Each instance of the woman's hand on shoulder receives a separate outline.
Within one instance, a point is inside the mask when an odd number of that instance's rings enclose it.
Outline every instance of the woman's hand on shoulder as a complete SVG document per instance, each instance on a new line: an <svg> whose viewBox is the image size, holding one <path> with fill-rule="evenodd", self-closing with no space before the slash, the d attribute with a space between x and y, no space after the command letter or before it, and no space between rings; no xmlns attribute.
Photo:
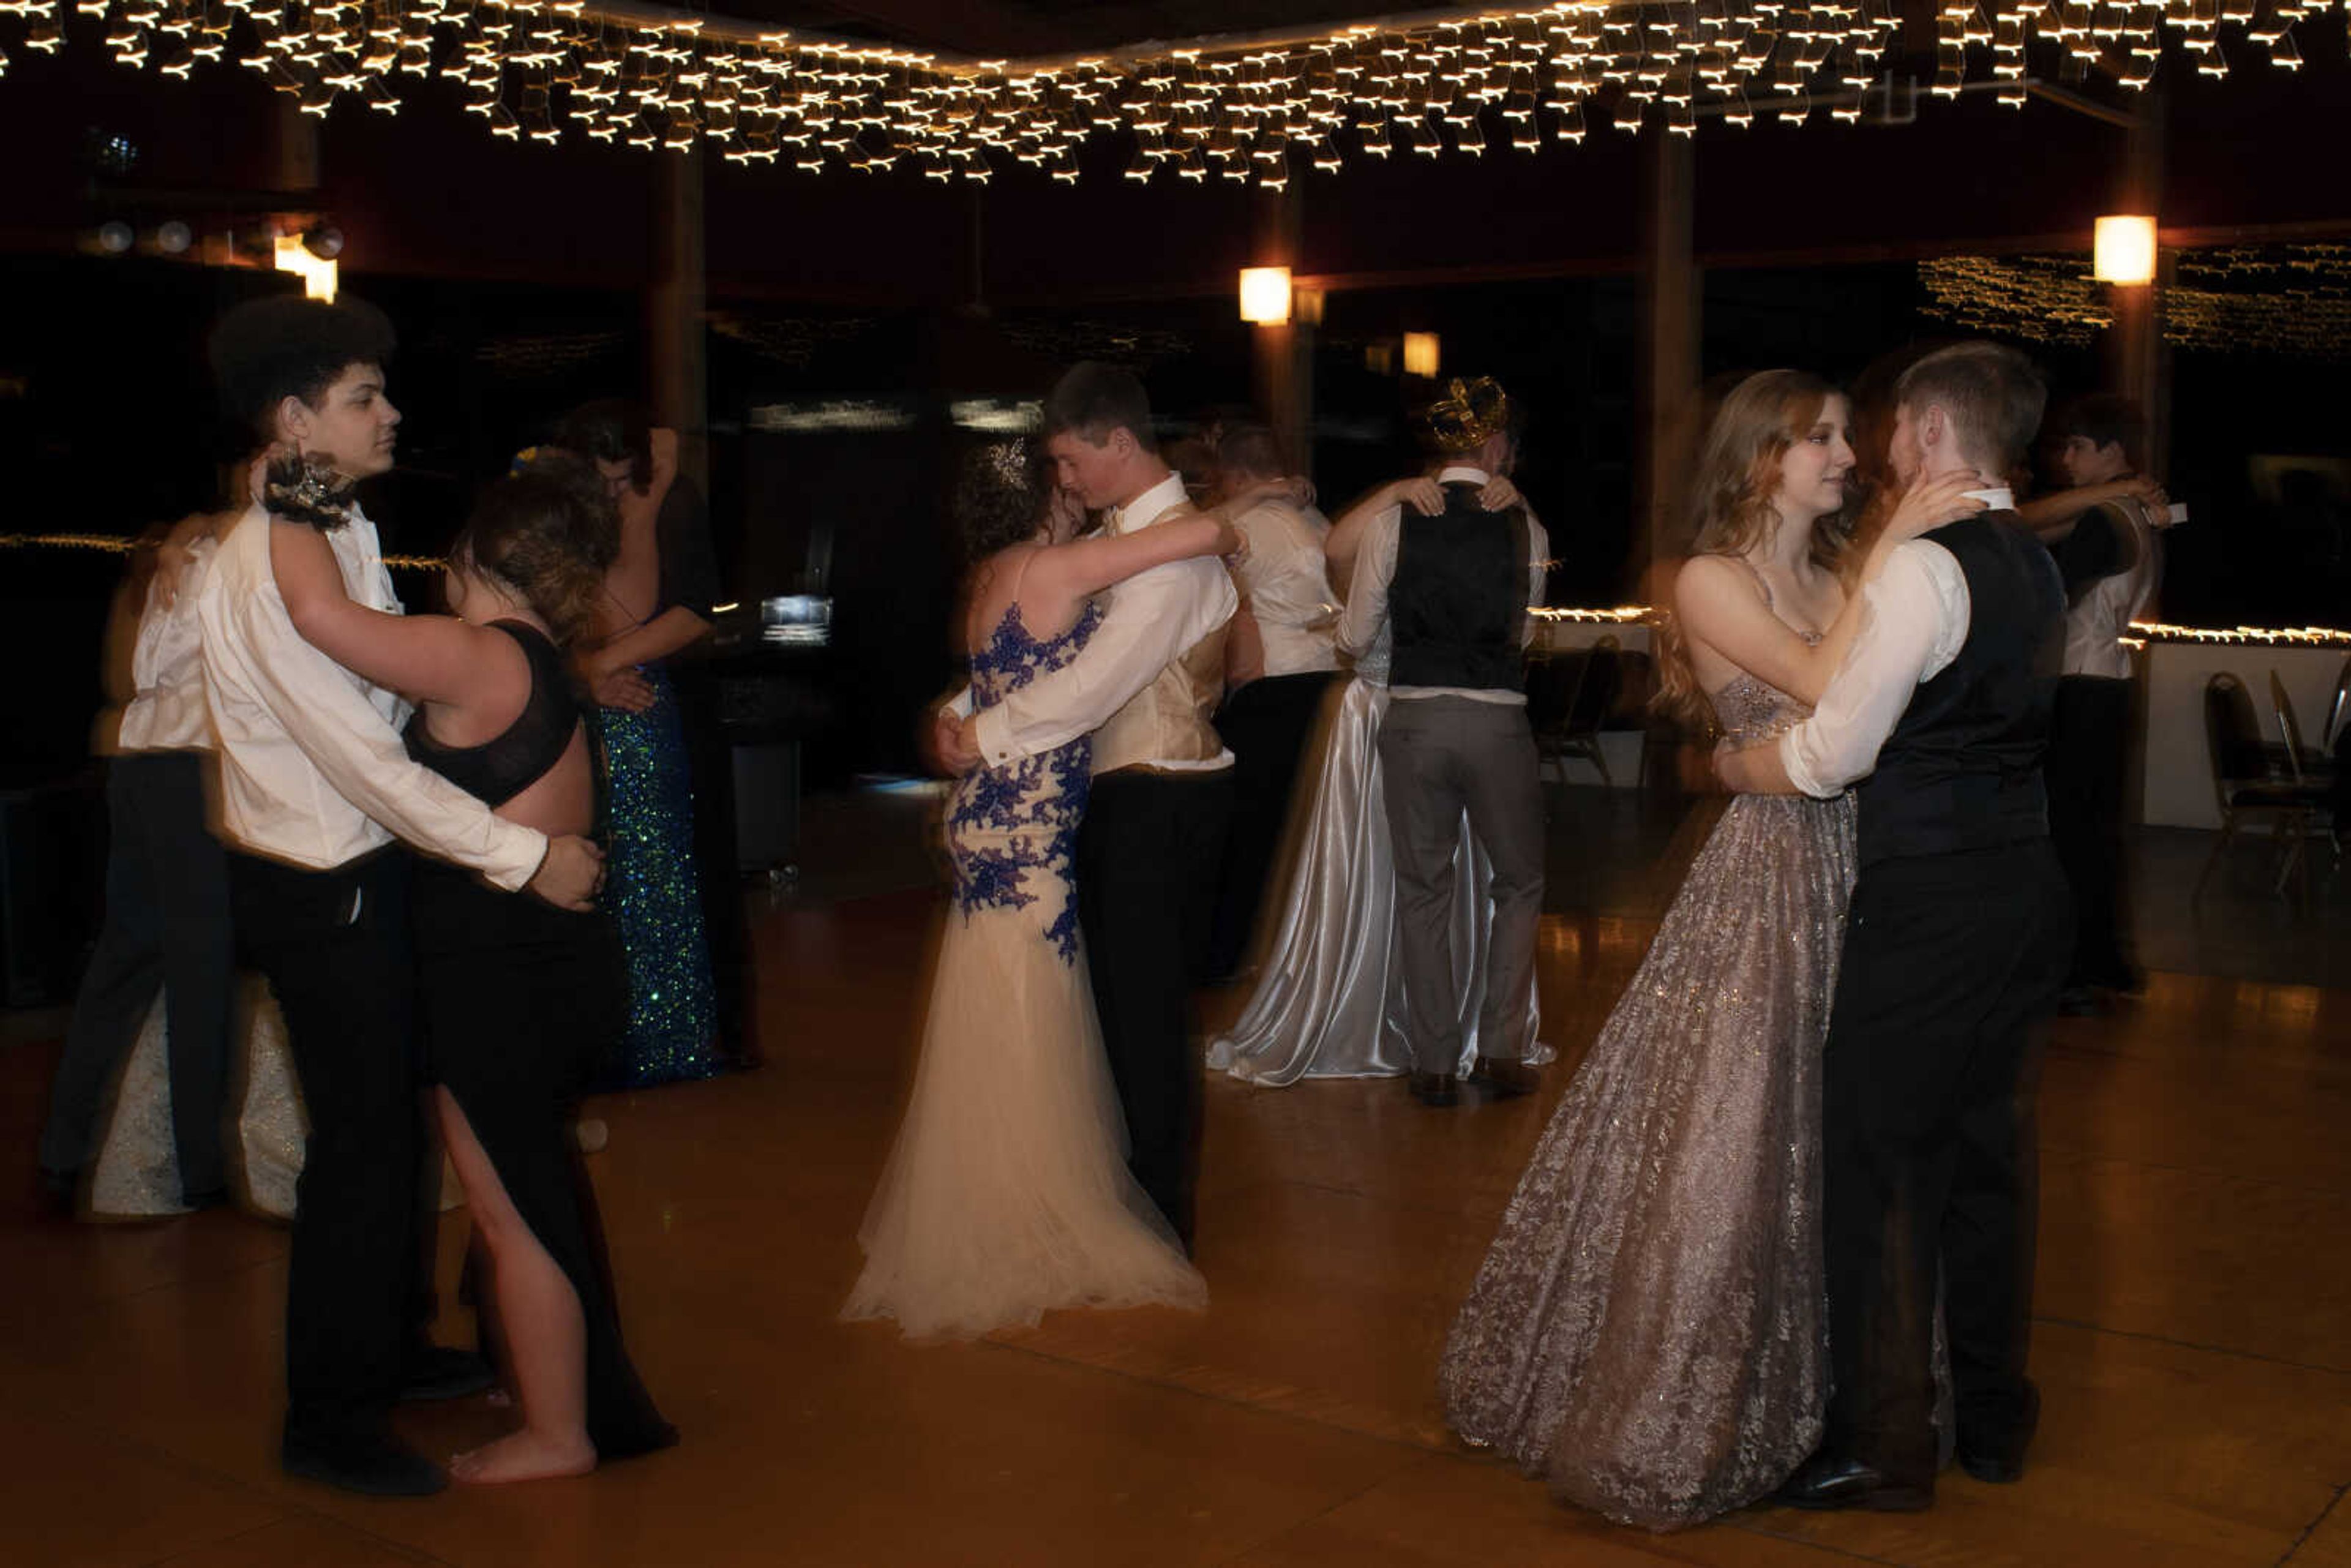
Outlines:
<svg viewBox="0 0 2351 1568"><path fill-rule="evenodd" d="M1985 481L1972 471L1961 470L1916 481L1901 494L1887 521L1881 539L1887 546L1917 537L1936 528L1986 510L1986 501L1966 493L1985 487Z"/></svg>
<svg viewBox="0 0 2351 1568"><path fill-rule="evenodd" d="M1522 504L1523 496L1508 476L1495 476L1481 489L1479 496L1479 507L1488 511L1506 510Z"/></svg>
<svg viewBox="0 0 2351 1568"><path fill-rule="evenodd" d="M1407 506L1425 516L1435 516L1445 511L1446 502L1443 488L1433 476L1421 476L1396 481L1390 486L1389 506Z"/></svg>

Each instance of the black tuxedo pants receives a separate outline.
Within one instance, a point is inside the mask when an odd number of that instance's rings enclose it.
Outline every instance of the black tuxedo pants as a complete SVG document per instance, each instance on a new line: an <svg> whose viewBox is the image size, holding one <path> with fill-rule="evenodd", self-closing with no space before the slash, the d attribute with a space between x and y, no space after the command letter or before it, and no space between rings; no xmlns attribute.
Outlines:
<svg viewBox="0 0 2351 1568"><path fill-rule="evenodd" d="M194 753L127 753L110 761L107 785L110 827L104 921L96 950L81 982L40 1145L40 1165L58 1173L78 1173L95 1158L99 1117L113 1077L135 1043L160 986L164 994L171 1108L183 1195L204 1195L226 1184L222 1125L230 1075L228 1055L234 971L226 853L207 828L204 764Z"/></svg>
<svg viewBox="0 0 2351 1568"><path fill-rule="evenodd" d="M1315 671L1254 680L1232 693L1216 716L1217 731L1235 755L1232 825L1224 859L1207 973L1213 979L1234 974L1245 959L1289 819L1303 750L1336 672Z"/></svg>
<svg viewBox="0 0 2351 1568"><path fill-rule="evenodd" d="M287 1435L306 1442L381 1434L399 1392L406 1352L418 1340L431 1303L420 1064L412 1027L414 974L410 947L407 853L394 847L328 872L308 871L241 853L231 856L231 887L240 951L269 980L282 1012L310 1127L290 1247L287 1309Z"/></svg>
<svg viewBox="0 0 2351 1568"><path fill-rule="evenodd" d="M1823 1064L1823 1220L1834 1385L1825 1442L1830 1451L1866 1459L1899 1483L1924 1482L1934 1475L1932 1331L1939 1257L1961 1447L1979 1453L2007 1453L2028 1438L2025 1372L2035 1256L2039 1031L2065 976L2072 926L2064 879L2045 838L1980 851L1886 860L1865 866L1854 889Z"/></svg>
<svg viewBox="0 0 2351 1568"><path fill-rule="evenodd" d="M1096 777L1076 844L1076 877L1081 926L1107 1057L1127 1126L1130 1171L1188 1248L1193 1235L1202 1069L1191 1042L1190 996L1203 975L1220 864L1234 798L1229 772L1162 774L1131 769Z"/></svg>
<svg viewBox="0 0 2351 1568"><path fill-rule="evenodd" d="M2051 841L2064 872L2074 903L2076 934L2070 983L2122 988L2129 984L2134 971L2124 945L2119 916L2123 876L2122 825L2133 686L2130 681L2093 676L2066 676L2057 684L2044 768L2048 792Z"/></svg>

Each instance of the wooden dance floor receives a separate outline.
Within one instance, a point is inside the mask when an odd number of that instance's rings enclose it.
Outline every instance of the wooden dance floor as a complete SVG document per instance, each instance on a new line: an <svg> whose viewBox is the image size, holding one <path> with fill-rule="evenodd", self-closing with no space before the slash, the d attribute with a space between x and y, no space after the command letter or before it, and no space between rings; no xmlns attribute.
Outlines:
<svg viewBox="0 0 2351 1568"><path fill-rule="evenodd" d="M2116 1017L2061 1022L2046 1071L2042 1254L2033 1359L2046 1415L2022 1484L1992 1489L1949 1471L1928 1514L1817 1516L1761 1507L1675 1537L1633 1532L1550 1503L1541 1487L1455 1443L1438 1419L1432 1372L1447 1323L1531 1140L1650 935L1645 919L1554 915L1543 929L1544 1036L1563 1051L1535 1100L1429 1113L1392 1082L1329 1082L1275 1092L1209 1083L1199 1260L1214 1295L1207 1312L1066 1313L977 1344L909 1345L890 1326L833 1321L857 1265L856 1226L893 1130L917 1021L934 893L921 889L777 908L757 928L769 1065L758 1072L601 1101L611 1146L594 1159L634 1353L683 1446L580 1479L404 1502L361 1500L285 1479L275 1467L285 1234L232 1210L152 1225L74 1225L35 1218L28 1178L11 1181L0 1244L0 1556L12 1568L681 1564L2351 1564L2351 991L2166 973ZM53 1044L0 1049L0 1148L26 1173ZM402 1429L430 1452L472 1445L501 1421L479 1400L402 1410ZM463 1225L443 1223L445 1281Z"/></svg>

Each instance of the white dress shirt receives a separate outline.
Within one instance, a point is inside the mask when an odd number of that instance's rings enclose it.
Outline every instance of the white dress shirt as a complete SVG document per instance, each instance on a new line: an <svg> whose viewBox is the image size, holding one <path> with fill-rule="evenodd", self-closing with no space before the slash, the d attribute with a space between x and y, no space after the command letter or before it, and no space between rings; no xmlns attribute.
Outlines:
<svg viewBox="0 0 2351 1568"><path fill-rule="evenodd" d="M1097 601L1106 605L1103 618L1076 658L978 712L974 739L986 762L998 768L1052 749L1100 728L1179 658L1226 623L1238 606L1238 595L1220 560L1197 556L1157 566L1113 586ZM1110 532L1123 535L1148 527L1187 497L1180 475L1171 474L1123 507L1112 510L1105 521ZM1233 754L1226 747L1211 759L1115 758L1115 766L1142 764L1171 771L1209 771L1231 768Z"/></svg>
<svg viewBox="0 0 2351 1568"><path fill-rule="evenodd" d="M1337 633L1338 646L1359 660L1377 643L1388 622L1388 597L1398 558L1403 508L1400 505L1383 509L1370 519L1359 547L1346 605ZM1529 536L1527 605L1531 608L1541 603L1548 574L1548 536L1531 510L1521 504ZM1390 685L1391 696L1402 700L1452 695L1501 705L1524 706L1523 689L1474 688ZM1443 467L1436 477L1440 485L1462 483L1484 486L1491 478L1485 471L1465 465ZM1531 616L1522 633L1522 645L1531 642L1534 627Z"/></svg>
<svg viewBox="0 0 2351 1568"><path fill-rule="evenodd" d="M218 546L205 537L193 541L176 580L167 580L160 571L150 583L134 644L131 673L135 695L122 711L118 736L118 748L124 752L213 749L214 740L204 688L197 605L201 586Z"/></svg>
<svg viewBox="0 0 2351 1568"><path fill-rule="evenodd" d="M332 869L402 838L417 847L482 873L496 887L518 890L535 874L547 849L545 834L497 817L479 800L409 758L398 731L410 708L402 699L346 670L301 638L290 621L271 566L269 517L254 506L229 529L197 594L204 686L221 752L223 824L234 846L306 868ZM401 613L371 521L359 517L326 535L352 601L381 611Z"/></svg>
<svg viewBox="0 0 2351 1568"><path fill-rule="evenodd" d="M1912 538L1893 548L1878 575L1865 587L1861 627L1813 714L1780 737L1779 755L1791 783L1810 797L1830 799L1874 769L1881 748L1920 685L1948 667L1964 645L1970 624L1970 600L1963 571L1950 551L1926 538Z"/></svg>
<svg viewBox="0 0 2351 1568"><path fill-rule="evenodd" d="M1235 528L1248 540L1248 550L1233 569L1259 629L1263 650L1263 675L1271 677L1337 669L1334 632L1339 609L1331 590L1321 537L1329 525L1315 528L1317 518L1282 500L1268 498L1232 518Z"/></svg>

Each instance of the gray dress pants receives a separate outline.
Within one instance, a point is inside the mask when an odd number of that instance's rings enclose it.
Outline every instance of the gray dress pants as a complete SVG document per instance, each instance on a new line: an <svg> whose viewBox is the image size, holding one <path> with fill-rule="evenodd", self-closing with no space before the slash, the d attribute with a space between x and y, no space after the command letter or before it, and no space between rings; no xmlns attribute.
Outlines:
<svg viewBox="0 0 2351 1568"><path fill-rule="evenodd" d="M1455 883L1453 867L1463 814L1491 862L1492 927L1485 997L1479 1026L1482 1055L1500 1060L1521 1060L1528 1050L1523 1002L1531 977L1544 883L1542 817L1535 745L1524 706L1452 696L1395 697L1389 705L1377 742L1397 885L1397 915L1408 1030L1416 1071L1431 1073L1455 1072L1462 1047L1450 938Z"/></svg>

